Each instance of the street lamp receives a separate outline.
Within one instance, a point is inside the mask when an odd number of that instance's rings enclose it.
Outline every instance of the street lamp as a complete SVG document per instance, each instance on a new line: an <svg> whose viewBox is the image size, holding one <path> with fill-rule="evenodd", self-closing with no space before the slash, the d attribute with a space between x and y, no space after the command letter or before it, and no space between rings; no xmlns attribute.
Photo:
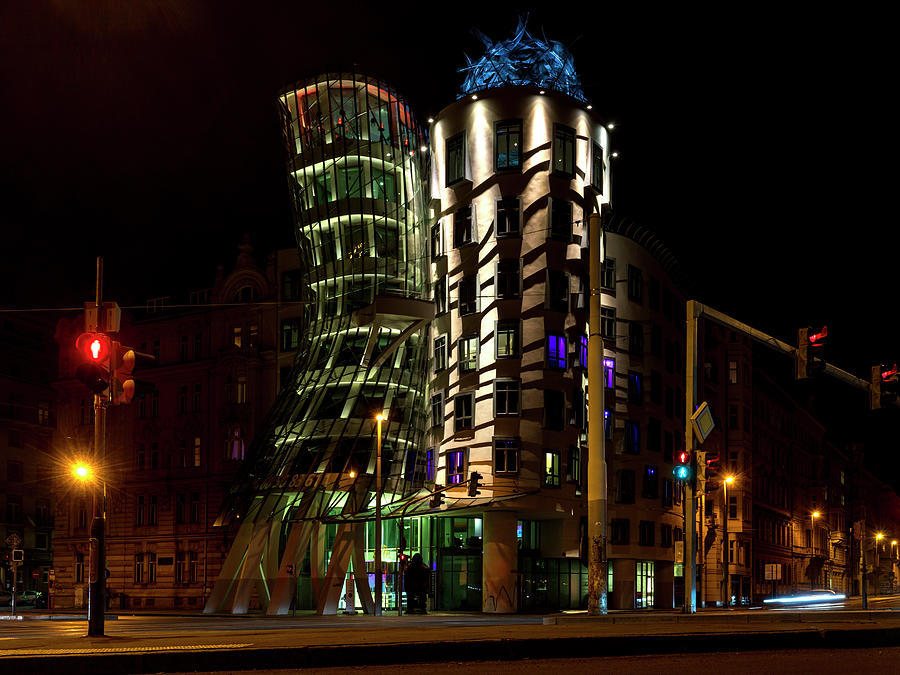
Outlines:
<svg viewBox="0 0 900 675"><path fill-rule="evenodd" d="M730 552L728 528L729 506L727 493L729 485L734 483L735 479L735 475L730 475L725 477L723 484L724 510L723 527L723 558L724 592L724 606L729 607L731 603L730 579L729 575L730 569Z"/></svg>
<svg viewBox="0 0 900 675"><path fill-rule="evenodd" d="M381 493L382 441L382 422L386 419L383 413L376 414L377 428L376 482L375 496L376 500L375 517L375 543L374 562L376 570L375 577L375 616L382 616L382 585L383 581L382 572Z"/></svg>
<svg viewBox="0 0 900 675"><path fill-rule="evenodd" d="M895 555L894 548L898 546L898 540L891 540L891 594L895 593L894 592L894 565Z"/></svg>
<svg viewBox="0 0 900 675"><path fill-rule="evenodd" d="M90 551L90 565L88 607L88 636L104 636L104 613L106 609L106 583L105 542L106 520L106 481L95 475L94 468L83 462L78 462L72 468L72 475L84 484L96 482L94 478L99 478L100 495L101 499L98 504L98 490L96 484L92 490L93 514L89 543Z"/></svg>

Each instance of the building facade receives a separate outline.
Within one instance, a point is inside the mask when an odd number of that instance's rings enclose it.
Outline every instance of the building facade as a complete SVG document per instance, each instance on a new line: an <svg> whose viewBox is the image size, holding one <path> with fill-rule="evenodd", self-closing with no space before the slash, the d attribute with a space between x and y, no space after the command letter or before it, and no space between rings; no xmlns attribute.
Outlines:
<svg viewBox="0 0 900 675"><path fill-rule="evenodd" d="M107 408L107 456L101 463L93 455L93 397L73 375L79 360L74 349L75 338L84 330L81 318L59 320L56 337L59 345L59 423L55 440L59 469L54 477L57 503L53 562L56 574L55 607L83 607L87 601L90 527L94 484L77 482L70 470L76 459L90 462L107 489L107 589L111 608L201 608L220 569L233 532L213 527L225 494L245 456L246 449L275 398L282 375L295 354L299 306L290 300L298 263L295 252L272 254L263 268L257 265L246 240L234 267L227 275L220 266L213 286L188 295L150 299L145 311L124 311L118 341L154 357L155 364L136 373L142 385L132 403Z"/></svg>
<svg viewBox="0 0 900 675"><path fill-rule="evenodd" d="M10 312L0 315L0 553L0 590L21 593L26 590L47 591L48 572L52 565L52 542L54 522L55 497L50 487L56 468L53 456L52 439L56 421L56 397L51 385L56 369L56 352L52 337L52 323L42 318L31 318L21 313ZM18 568L15 583L12 577L10 540L21 542L15 547L23 551L24 561Z"/></svg>

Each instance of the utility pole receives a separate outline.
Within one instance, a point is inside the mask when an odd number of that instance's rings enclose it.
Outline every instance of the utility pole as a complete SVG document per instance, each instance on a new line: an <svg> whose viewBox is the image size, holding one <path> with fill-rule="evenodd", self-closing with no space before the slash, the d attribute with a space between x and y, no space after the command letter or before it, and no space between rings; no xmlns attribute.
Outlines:
<svg viewBox="0 0 900 675"><path fill-rule="evenodd" d="M588 615L607 614L607 598L608 562L606 555L607 529L607 472L605 451L603 345L601 330L601 266L605 255L600 215L594 212L589 219L589 283L590 287L588 361L588 469L587 473L589 586L588 591Z"/></svg>
<svg viewBox="0 0 900 675"><path fill-rule="evenodd" d="M697 404L697 329L699 314L699 309L695 301L691 300L686 303L687 313L686 333L685 404L686 408L685 421L685 450L693 459L696 454L693 428L690 421ZM696 502L696 490L697 482L695 474L684 485L685 540L684 545L684 602L683 613L692 614L696 612L696 553L697 549Z"/></svg>
<svg viewBox="0 0 900 675"><path fill-rule="evenodd" d="M105 542L106 512L105 476L101 474L101 479L94 482L92 504L93 516L91 525L90 546L90 570L88 608L88 637L104 636L104 621L106 586ZM104 472L106 465L106 392L94 393L94 464ZM102 326L103 307L102 300L103 258L98 256L96 271L96 313L98 325Z"/></svg>

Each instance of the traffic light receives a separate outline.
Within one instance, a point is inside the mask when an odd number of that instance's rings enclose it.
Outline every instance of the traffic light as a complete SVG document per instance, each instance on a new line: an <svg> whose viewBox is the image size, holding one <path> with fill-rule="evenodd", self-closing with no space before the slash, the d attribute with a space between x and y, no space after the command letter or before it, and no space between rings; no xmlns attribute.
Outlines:
<svg viewBox="0 0 900 675"><path fill-rule="evenodd" d="M676 454L675 465L673 472L677 480L684 482L690 480L692 477L692 460L691 453L687 451L681 451Z"/></svg>
<svg viewBox="0 0 900 675"><path fill-rule="evenodd" d="M474 497L480 494L479 487L481 487L480 482L483 477L480 473L474 471L470 473L470 478L468 488L468 497Z"/></svg>
<svg viewBox="0 0 900 675"><path fill-rule="evenodd" d="M111 342L108 336L102 333L86 332L77 337L75 345L80 362L76 369L76 377L94 394L99 394L109 387Z"/></svg>
<svg viewBox="0 0 900 675"><path fill-rule="evenodd" d="M708 451L704 453L704 465L706 485L706 491L709 492L718 488L718 474L721 468L720 461L720 453L717 451Z"/></svg>
<svg viewBox="0 0 900 675"><path fill-rule="evenodd" d="M286 573L289 577L294 575L294 565L289 563L286 567Z"/></svg>
<svg viewBox="0 0 900 675"><path fill-rule="evenodd" d="M431 495L430 502L430 509L439 508L444 502L444 496L442 491L444 488L444 486L435 483L435 492Z"/></svg>
<svg viewBox="0 0 900 675"><path fill-rule="evenodd" d="M890 368L882 365L881 376L881 398L882 404L892 403L896 401L898 397L898 384L900 384L900 375L898 375L898 368L896 363Z"/></svg>
<svg viewBox="0 0 900 675"><path fill-rule="evenodd" d="M817 331L807 328L798 329L797 350L795 354L795 379L803 379L813 377L823 372L825 367L824 350L825 340L827 336L827 325Z"/></svg>
<svg viewBox="0 0 900 675"><path fill-rule="evenodd" d="M409 555L404 553L400 553L398 559L399 565L401 570L404 571L408 566L409 559Z"/></svg>
<svg viewBox="0 0 900 675"><path fill-rule="evenodd" d="M111 342L111 350L110 367L112 371L110 400L113 405L126 404L131 402L135 395L138 385L133 376L134 371L155 361L153 356L139 352L118 342Z"/></svg>

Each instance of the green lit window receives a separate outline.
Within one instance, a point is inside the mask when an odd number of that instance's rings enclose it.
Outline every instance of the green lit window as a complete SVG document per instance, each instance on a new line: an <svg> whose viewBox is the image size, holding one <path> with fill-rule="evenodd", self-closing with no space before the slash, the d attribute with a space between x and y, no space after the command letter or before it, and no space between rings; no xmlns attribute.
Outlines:
<svg viewBox="0 0 900 675"><path fill-rule="evenodd" d="M560 454L558 450L554 450L544 449L544 456L543 481L544 486L551 487L560 487Z"/></svg>

